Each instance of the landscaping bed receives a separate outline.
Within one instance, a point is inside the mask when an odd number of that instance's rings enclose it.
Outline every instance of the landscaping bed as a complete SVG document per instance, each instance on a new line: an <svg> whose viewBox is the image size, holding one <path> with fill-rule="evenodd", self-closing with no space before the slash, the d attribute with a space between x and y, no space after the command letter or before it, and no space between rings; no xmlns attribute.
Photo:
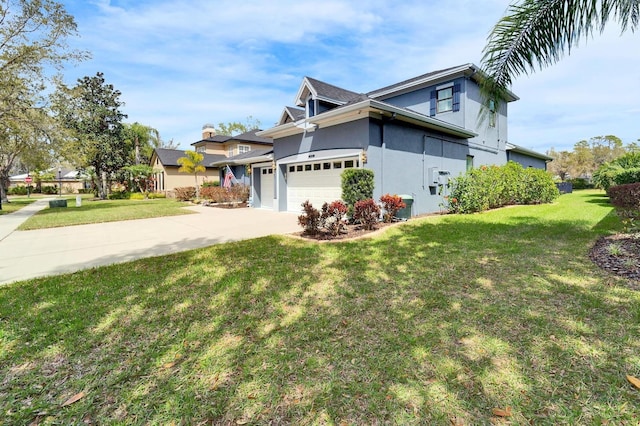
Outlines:
<svg viewBox="0 0 640 426"><path fill-rule="evenodd" d="M601 268L613 274L621 276L639 282L633 286L640 290L640 233L634 234L618 234L600 237L593 246L590 252L590 259Z"/></svg>

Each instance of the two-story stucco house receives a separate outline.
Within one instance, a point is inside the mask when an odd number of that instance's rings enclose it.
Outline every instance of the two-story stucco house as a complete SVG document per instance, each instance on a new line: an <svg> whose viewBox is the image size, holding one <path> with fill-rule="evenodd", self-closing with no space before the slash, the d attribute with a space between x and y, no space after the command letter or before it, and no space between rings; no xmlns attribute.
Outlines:
<svg viewBox="0 0 640 426"><path fill-rule="evenodd" d="M246 156L259 154L266 150L271 151L273 140L255 135L258 130L252 130L235 136L223 135L217 135L213 127L205 125L202 131L202 139L191 144L194 150L204 155L203 164L207 170L201 175L200 184L204 181L219 182L222 174L220 167L226 163L226 159L230 157L236 157L240 154ZM178 187L193 186L194 182L193 175L178 172L179 166L177 160L185 155L183 150L167 149L159 149L154 150L149 164L156 169L155 191L168 192ZM239 167L235 172L239 182L249 183L249 178L245 176L245 167Z"/></svg>
<svg viewBox="0 0 640 426"><path fill-rule="evenodd" d="M519 99L510 91L506 103L490 106L487 120L478 120L482 102L478 84L481 70L471 63L429 73L363 94L343 89L308 77L304 78L295 98L296 107L286 107L277 125L256 135L273 139L272 161L253 164L252 194L254 206L272 208L278 211L300 212L303 201L308 200L318 208L325 202L341 199L341 172L351 167L372 169L375 176L374 199L386 193L412 195L414 215L438 211L448 190L448 179L480 165L503 164L510 159L529 167L545 168L549 157L508 143L507 126L507 103Z"/></svg>

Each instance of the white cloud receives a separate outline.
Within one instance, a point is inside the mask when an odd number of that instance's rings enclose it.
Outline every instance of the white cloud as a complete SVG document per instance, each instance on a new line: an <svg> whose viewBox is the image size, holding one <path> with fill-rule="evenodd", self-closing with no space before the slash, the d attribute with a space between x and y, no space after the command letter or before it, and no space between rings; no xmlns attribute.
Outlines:
<svg viewBox="0 0 640 426"><path fill-rule="evenodd" d="M122 91L130 121L138 121L157 127L165 139L173 138L185 147L199 138L202 124L243 120L250 114L268 127L276 121L284 106L291 104L303 76L308 75L351 90L364 92L437 69L469 62L479 63L487 35L508 6L509 0L408 1L400 3L377 0L367 2L335 0L320 3L307 0L269 2L259 1L157 1L100 0L90 4L82 2L67 7L76 17L82 38L75 44L93 52L94 59L67 71L67 81L103 70L108 81ZM640 137L640 125L636 119L640 94L640 60L636 53L640 35L628 33L619 38L619 29L613 25L609 31L584 43L555 65L516 80L513 89L522 99L509 105L509 137L512 142L542 151L550 147L569 148L577 141L602 134L615 134L630 142Z"/></svg>

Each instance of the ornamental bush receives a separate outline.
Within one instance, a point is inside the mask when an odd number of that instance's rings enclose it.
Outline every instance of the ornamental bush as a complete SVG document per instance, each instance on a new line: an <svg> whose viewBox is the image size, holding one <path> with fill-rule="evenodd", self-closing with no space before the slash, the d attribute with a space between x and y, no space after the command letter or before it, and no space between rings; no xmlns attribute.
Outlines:
<svg viewBox="0 0 640 426"><path fill-rule="evenodd" d="M303 227L305 233L309 234L314 235L318 233L320 229L320 212L312 206L308 199L301 205L303 209L303 214L298 217L298 221L299 225Z"/></svg>
<svg viewBox="0 0 640 426"><path fill-rule="evenodd" d="M611 202L616 208L616 212L621 219L625 227L628 232L634 231L638 231L640 227L640 182L635 183L620 185L616 185L609 188L609 197Z"/></svg>
<svg viewBox="0 0 640 426"><path fill-rule="evenodd" d="M353 218L355 222L361 224L364 230L373 230L380 219L380 215L381 211L379 205L371 198L365 200L361 200L355 203L354 208L354 213Z"/></svg>
<svg viewBox="0 0 640 426"><path fill-rule="evenodd" d="M179 187L175 188L175 195L177 200L182 201L188 201L195 198L196 196L196 191L195 187L189 186L191 187Z"/></svg>
<svg viewBox="0 0 640 426"><path fill-rule="evenodd" d="M339 200L337 200L330 203L324 203L322 207L321 222L322 226L333 236L339 235L346 227L346 215L348 211L347 205Z"/></svg>
<svg viewBox="0 0 640 426"><path fill-rule="evenodd" d="M374 173L372 170L351 168L343 171L341 175L342 189L342 200L347 204L349 216L353 216L353 207L357 201L373 198L374 182Z"/></svg>
<svg viewBox="0 0 640 426"><path fill-rule="evenodd" d="M449 211L455 213L472 213L514 204L534 204L551 202L558 196L559 192L550 174L543 170L532 168L525 169L519 164L512 161L503 166L483 166L473 169L461 176L450 181L451 195L447 198Z"/></svg>
<svg viewBox="0 0 640 426"><path fill-rule="evenodd" d="M382 203L384 211L383 217L384 223L389 223L393 221L397 214L399 210L407 206L399 195L386 194L380 197L380 202Z"/></svg>

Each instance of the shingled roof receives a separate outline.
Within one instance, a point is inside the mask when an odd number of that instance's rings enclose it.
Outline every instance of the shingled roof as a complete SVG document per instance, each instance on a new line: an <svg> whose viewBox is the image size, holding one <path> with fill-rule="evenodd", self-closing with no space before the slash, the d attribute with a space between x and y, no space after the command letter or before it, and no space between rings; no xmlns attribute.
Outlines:
<svg viewBox="0 0 640 426"><path fill-rule="evenodd" d="M318 96L337 101L345 103L360 95L358 93L347 90L309 77L305 77L306 79L316 92Z"/></svg>
<svg viewBox="0 0 640 426"><path fill-rule="evenodd" d="M195 145L204 142L224 143L232 140L242 142L249 142L259 144L272 145L272 140L270 139L257 136L256 133L261 129L254 129L238 135L233 136L227 135L217 135L207 138L201 140L193 143L190 145Z"/></svg>
<svg viewBox="0 0 640 426"><path fill-rule="evenodd" d="M161 163L165 166L175 166L179 167L178 159L185 156L185 151L183 150L168 149L162 148L156 148L155 151L156 154ZM212 163L227 158L223 155L209 154L203 153L204 158L202 164L209 168L211 166L207 166Z"/></svg>

